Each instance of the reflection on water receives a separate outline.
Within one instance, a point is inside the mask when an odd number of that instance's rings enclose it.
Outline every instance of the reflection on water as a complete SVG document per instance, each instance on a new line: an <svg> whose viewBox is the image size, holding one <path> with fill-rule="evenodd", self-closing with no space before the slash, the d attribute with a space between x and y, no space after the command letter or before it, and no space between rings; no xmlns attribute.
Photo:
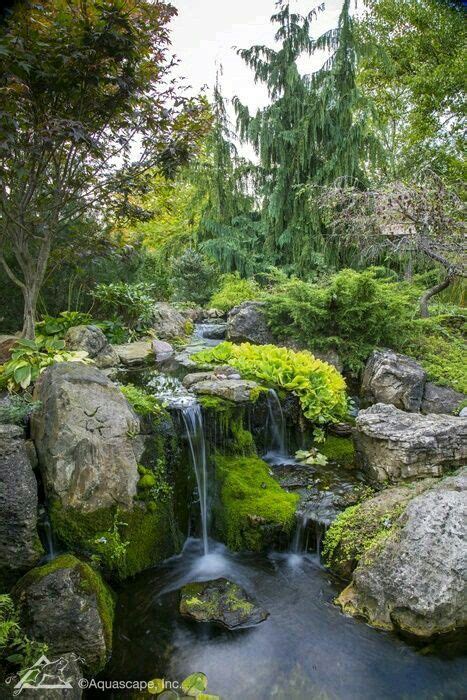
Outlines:
<svg viewBox="0 0 467 700"><path fill-rule="evenodd" d="M329 575L312 555L286 554L260 555L231 553L223 546L210 540L208 556L202 556L203 548L201 541L190 539L181 554L150 571L143 573L127 584L119 596L115 626L114 653L105 677L123 679L147 679L161 677L172 680L181 680L191 673L202 670L209 678L209 692L220 695L224 700L315 699L361 700L408 699L420 700L461 699L463 659L443 660L433 656L424 656L394 636L374 630L362 623L343 616L332 602L337 590ZM223 576L240 584L270 611L270 617L256 628L233 632L183 619L178 612L178 589L186 582L213 578Z"/></svg>

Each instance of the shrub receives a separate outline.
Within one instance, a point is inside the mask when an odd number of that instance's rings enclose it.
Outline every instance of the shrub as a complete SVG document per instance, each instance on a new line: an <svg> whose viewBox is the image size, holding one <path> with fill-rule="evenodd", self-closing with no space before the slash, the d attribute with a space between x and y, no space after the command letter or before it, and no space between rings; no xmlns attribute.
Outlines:
<svg viewBox="0 0 467 700"><path fill-rule="evenodd" d="M63 338L70 327L82 325L86 325L92 322L92 317L90 314L77 311L62 311L58 317L46 316L43 317L42 321L36 323L36 332L43 336L56 336Z"/></svg>
<svg viewBox="0 0 467 700"><path fill-rule="evenodd" d="M25 393L23 394L14 394L8 397L4 403L0 403L0 423L9 424L24 425L33 411L38 409L42 402L33 401L30 394Z"/></svg>
<svg viewBox="0 0 467 700"><path fill-rule="evenodd" d="M174 300L182 302L190 302L200 305L204 305L209 299L212 293L216 277L216 268L203 255L192 249L186 249L181 256L173 261L172 266L172 284L174 291Z"/></svg>
<svg viewBox="0 0 467 700"><path fill-rule="evenodd" d="M346 384L343 378L335 368L325 362L317 359L308 351L298 352L271 345L256 346L248 343L236 345L225 341L216 347L200 352L193 356L196 361L202 363L210 363L234 366L244 376L264 382L270 386L274 386L292 392L298 396L305 416L312 421L319 423L335 422L344 419L347 414Z"/></svg>
<svg viewBox="0 0 467 700"><path fill-rule="evenodd" d="M88 353L84 351L69 351L65 350L64 342L54 337L44 338L39 336L34 340L23 339L15 343L11 352L11 359L0 367L0 385L6 385L11 392L21 388L26 389L47 367L56 363L69 361L89 363Z"/></svg>
<svg viewBox="0 0 467 700"><path fill-rule="evenodd" d="M14 605L12 598L6 594L0 594L0 668L7 664L13 668L20 668L26 669L38 660L42 654L47 654L48 648L46 644L30 640L22 631L19 622L19 614Z"/></svg>
<svg viewBox="0 0 467 700"><path fill-rule="evenodd" d="M366 360L376 346L398 347L409 335L414 308L410 302L409 294L403 287L385 279L377 279L373 270L361 272L345 269L333 276L326 282L312 285L294 278L283 283L267 301L266 314L271 329L277 337L292 339L312 350L335 348L340 355L347 370L358 373Z"/></svg>
<svg viewBox="0 0 467 700"><path fill-rule="evenodd" d="M222 276L220 289L211 297L210 306L226 312L245 301L255 300L261 297L261 290L258 284L254 281L250 279L242 279L237 273L233 273Z"/></svg>
<svg viewBox="0 0 467 700"><path fill-rule="evenodd" d="M159 301L166 301L170 299L173 293L171 264L169 264L166 256L156 252L155 253L143 251L141 258L141 262L136 273L134 281L151 285L151 293L154 298Z"/></svg>
<svg viewBox="0 0 467 700"><path fill-rule="evenodd" d="M96 300L103 315L112 317L116 315L122 320L125 325L142 330L146 329L150 324L154 300L152 284L140 282L136 283L116 282L107 284L100 284L95 288L93 295Z"/></svg>

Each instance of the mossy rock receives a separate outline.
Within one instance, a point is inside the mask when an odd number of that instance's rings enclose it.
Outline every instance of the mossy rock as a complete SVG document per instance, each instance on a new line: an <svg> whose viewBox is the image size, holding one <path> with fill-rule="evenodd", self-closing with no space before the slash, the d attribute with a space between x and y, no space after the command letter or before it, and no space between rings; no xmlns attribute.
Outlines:
<svg viewBox="0 0 467 700"><path fill-rule="evenodd" d="M344 467L351 468L355 465L355 450L352 438L328 435L324 443L316 445L318 451L327 457L329 461L335 462Z"/></svg>
<svg viewBox="0 0 467 700"><path fill-rule="evenodd" d="M228 629L243 628L256 625L265 620L270 614L263 608L237 584L224 578L220 578L212 581L191 583L184 586L181 592L180 611L182 615L199 622L212 622Z"/></svg>
<svg viewBox="0 0 467 700"><path fill-rule="evenodd" d="M215 459L216 475L219 486L219 502L216 521L217 529L229 548L233 550L243 550L260 551L284 539L288 539L295 523L295 509L300 496L286 492L271 475L269 467L265 462L255 456L235 457L217 455Z"/></svg>
<svg viewBox="0 0 467 700"><path fill-rule="evenodd" d="M81 655L88 670L93 673L99 672L104 666L111 652L114 611L115 607L115 595L103 580L98 572L89 565L70 554L65 554L44 565L31 570L18 582L12 591L12 596L20 612L20 617L27 633L34 639L47 644L51 652L55 654L71 652Z"/></svg>
<svg viewBox="0 0 467 700"><path fill-rule="evenodd" d="M57 499L50 505L50 517L54 534L70 549L96 557L101 563L104 570L119 579L124 579L158 563L174 553L178 546L174 533L175 527L170 503L150 503L151 507L144 503L136 503L132 511L118 511L114 509L102 509L91 512L84 512L77 509L62 507Z"/></svg>

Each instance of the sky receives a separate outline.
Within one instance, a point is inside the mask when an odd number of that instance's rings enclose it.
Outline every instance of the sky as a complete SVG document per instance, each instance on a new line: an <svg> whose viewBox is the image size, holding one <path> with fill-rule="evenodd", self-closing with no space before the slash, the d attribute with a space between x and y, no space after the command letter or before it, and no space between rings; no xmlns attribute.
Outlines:
<svg viewBox="0 0 467 700"><path fill-rule="evenodd" d="M253 111L267 104L267 93L261 84L255 84L250 70L236 53L234 47L247 48L254 44L274 45L274 29L269 20L276 9L275 0L171 0L180 13L172 23L172 40L174 52L180 61L179 71L196 92L205 85L212 90L219 65L223 67L222 92L228 100L236 96ZM327 30L336 26L343 0L324 0L324 9L312 23L313 36L318 36ZM291 9L304 15L323 0L291 0ZM322 54L307 59L301 66L304 72L312 72L324 63L326 56Z"/></svg>

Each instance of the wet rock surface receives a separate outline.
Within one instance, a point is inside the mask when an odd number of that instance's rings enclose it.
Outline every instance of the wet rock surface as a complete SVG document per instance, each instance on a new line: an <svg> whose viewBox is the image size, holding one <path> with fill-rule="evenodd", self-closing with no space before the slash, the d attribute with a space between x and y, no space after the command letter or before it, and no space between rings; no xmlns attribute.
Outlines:
<svg viewBox="0 0 467 700"><path fill-rule="evenodd" d="M182 615L200 622L210 622L226 628L230 630L255 626L267 619L270 613L261 606L243 589L239 585L224 578L220 578L210 581L188 584L182 588L179 610Z"/></svg>
<svg viewBox="0 0 467 700"><path fill-rule="evenodd" d="M65 344L68 349L73 350L81 350L87 352L90 358L93 359L98 368L105 368L117 366L119 362L119 357L114 348L110 345L101 329L96 326L90 325L82 325L70 328L65 335Z"/></svg>
<svg viewBox="0 0 467 700"><path fill-rule="evenodd" d="M444 479L433 487L411 499L388 538L372 547L365 553L353 575L352 584L341 593L338 602L346 612L363 616L373 625L387 629L398 629L421 638L429 638L435 635L459 630L467 624L466 593L467 569L465 554L465 520L467 516L467 469L460 473Z"/></svg>
<svg viewBox="0 0 467 700"><path fill-rule="evenodd" d="M467 458L467 420L461 417L431 414L426 416L405 412L385 404L377 404L360 412L356 420L356 429L354 436L358 463L371 479L382 482L387 480L391 482L428 476L440 476L446 469L462 466Z"/></svg>
<svg viewBox="0 0 467 700"><path fill-rule="evenodd" d="M0 425L0 586L0 590L8 590L13 583L28 570L35 566L43 554L37 531L37 513L38 505L37 482L28 455L22 429L12 425Z"/></svg>
<svg viewBox="0 0 467 700"><path fill-rule="evenodd" d="M191 385L191 389L195 394L202 395L207 395L216 397L236 403L247 403L252 401L254 397L254 390L258 389L259 385L254 381L230 378L220 379L217 378L213 379L206 379Z"/></svg>

